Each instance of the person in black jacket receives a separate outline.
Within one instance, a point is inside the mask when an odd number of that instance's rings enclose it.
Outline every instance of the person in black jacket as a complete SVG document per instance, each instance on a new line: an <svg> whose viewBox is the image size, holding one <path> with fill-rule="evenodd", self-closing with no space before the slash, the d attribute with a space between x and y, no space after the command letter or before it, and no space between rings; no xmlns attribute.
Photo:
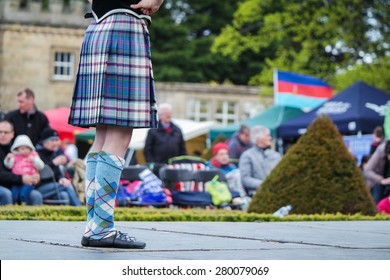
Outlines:
<svg viewBox="0 0 390 280"><path fill-rule="evenodd" d="M35 96L34 92L30 89L26 88L17 94L18 109L15 110L8 113L4 118L8 120L13 124L15 132L15 137L22 134L26 134L31 140L34 146L41 140L41 136L42 131L46 128L50 128L49 122L47 118L44 113L38 110L35 104Z"/></svg>
<svg viewBox="0 0 390 280"><path fill-rule="evenodd" d="M171 122L172 114L172 106L166 103L164 103L159 106L158 110L159 122L157 129L150 129L148 132L144 148L144 153L145 159L147 163L162 164L166 164L170 158L185 155L187 154L186 150L185 143L181 129L173 123Z"/></svg>
<svg viewBox="0 0 390 280"><path fill-rule="evenodd" d="M76 192L70 181L64 175L63 171L61 170L61 166L67 164L67 159L65 155L60 147L58 132L50 128L46 128L42 133L43 140L37 147L37 151L42 161L49 166L54 171L56 181L60 184L58 186L61 197L56 199L64 199L68 200L70 205L75 206L80 206L81 204ZM53 183L50 179L50 181L41 181L39 184L37 189L42 193L44 198L49 197L47 195L56 196L56 192L53 193Z"/></svg>
<svg viewBox="0 0 390 280"><path fill-rule="evenodd" d="M8 204L12 204L12 195L10 189L15 185L35 185L40 181L39 175L16 175L12 173L9 169L4 166L4 160L8 153L10 153L14 137L14 129L12 123L6 120L0 120L0 205ZM43 200L41 193L34 189L30 194L30 205L41 205Z"/></svg>

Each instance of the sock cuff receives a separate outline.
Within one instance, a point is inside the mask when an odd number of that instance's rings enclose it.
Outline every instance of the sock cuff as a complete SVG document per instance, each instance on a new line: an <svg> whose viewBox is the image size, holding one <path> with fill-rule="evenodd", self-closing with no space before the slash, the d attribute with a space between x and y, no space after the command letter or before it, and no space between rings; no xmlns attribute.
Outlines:
<svg viewBox="0 0 390 280"><path fill-rule="evenodd" d="M111 154L107 152L102 151L100 152L99 152L97 161L100 162L105 163L121 170L124 168L125 161L126 160L122 158L113 154Z"/></svg>

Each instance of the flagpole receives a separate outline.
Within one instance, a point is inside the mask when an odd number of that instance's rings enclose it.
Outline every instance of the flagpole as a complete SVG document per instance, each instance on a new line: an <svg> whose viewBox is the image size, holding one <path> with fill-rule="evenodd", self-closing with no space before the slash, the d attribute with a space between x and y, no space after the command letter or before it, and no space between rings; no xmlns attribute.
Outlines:
<svg viewBox="0 0 390 280"><path fill-rule="evenodd" d="M278 85L278 75L277 68L275 68L274 71L273 79L274 87L274 105L276 105L277 101Z"/></svg>

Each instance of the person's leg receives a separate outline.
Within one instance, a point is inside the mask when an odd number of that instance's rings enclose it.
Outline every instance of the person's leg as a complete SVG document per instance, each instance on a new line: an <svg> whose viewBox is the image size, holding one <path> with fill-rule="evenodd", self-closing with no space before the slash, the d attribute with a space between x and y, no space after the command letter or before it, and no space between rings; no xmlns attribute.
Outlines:
<svg viewBox="0 0 390 280"><path fill-rule="evenodd" d="M43 199L55 198L58 199L57 191L55 183L51 182L49 183L47 183L41 186L36 189L38 191L42 194Z"/></svg>
<svg viewBox="0 0 390 280"><path fill-rule="evenodd" d="M64 188L63 186L59 186L59 197L60 195L59 199L63 201L65 201L65 205L70 205L70 199L69 195L66 190L62 189Z"/></svg>
<svg viewBox="0 0 390 280"><path fill-rule="evenodd" d="M74 188L72 185L68 185L70 186L62 186L64 187L64 191L68 194L69 200L69 204L72 206L80 206L82 205Z"/></svg>
<svg viewBox="0 0 390 280"><path fill-rule="evenodd" d="M375 204L378 204L381 199L383 198L384 194L384 186L379 184L375 185L371 188L371 193L374 200Z"/></svg>
<svg viewBox="0 0 390 280"><path fill-rule="evenodd" d="M5 205L12 204L12 191L7 188L0 186L0 205Z"/></svg>
<svg viewBox="0 0 390 280"><path fill-rule="evenodd" d="M43 197L41 193L35 189L33 189L30 194L30 205L42 205L43 203Z"/></svg>
<svg viewBox="0 0 390 280"><path fill-rule="evenodd" d="M24 202L26 205L30 205L31 204L30 199L30 194L33 189L33 186L29 185L23 185L22 187L21 185L20 196L20 201L23 205Z"/></svg>
<svg viewBox="0 0 390 280"><path fill-rule="evenodd" d="M107 126L102 126L98 125L96 128L96 132L94 144L92 145L90 153L87 155L86 168L85 193L86 206L87 216L86 226L83 235L87 237L92 235L92 228L94 213L95 189L95 176L98 154L101 150L103 146L106 135L107 130Z"/></svg>
<svg viewBox="0 0 390 280"><path fill-rule="evenodd" d="M65 205L69 205L70 198L64 186L63 186L58 183L51 182L43 185L36 189L42 194L43 199L50 199L63 200L65 204Z"/></svg>
<svg viewBox="0 0 390 280"><path fill-rule="evenodd" d="M132 129L127 127L118 127L108 126L106 136L102 150L99 154L96 167L95 180L95 187L94 218L93 233L97 239L98 238L106 235L110 230L114 230L114 209L115 201L120 175L123 169L124 161L123 157L131 139L132 133Z"/></svg>
<svg viewBox="0 0 390 280"><path fill-rule="evenodd" d="M12 196L13 204L19 204L20 202L20 194L21 186L19 185L15 185L11 187Z"/></svg>
<svg viewBox="0 0 390 280"><path fill-rule="evenodd" d="M82 244L86 246L101 247L136 248L143 248L147 245L142 242L137 242L134 238L115 230L114 223L114 210L115 202L120 176L124 166L124 161L123 157L130 142L132 134L132 128L126 127L118 127L108 126L104 144L98 158L95 175L95 190L94 213L92 227L93 234L88 239L82 238Z"/></svg>

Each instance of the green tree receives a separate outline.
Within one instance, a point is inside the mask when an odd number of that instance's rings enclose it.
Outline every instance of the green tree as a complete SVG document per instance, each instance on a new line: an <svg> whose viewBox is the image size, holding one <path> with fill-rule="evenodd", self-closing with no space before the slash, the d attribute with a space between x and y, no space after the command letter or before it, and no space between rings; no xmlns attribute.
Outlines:
<svg viewBox="0 0 390 280"><path fill-rule="evenodd" d="M272 73L274 68L314 75L329 81L339 69L345 69L358 63L368 63L370 58L383 56L390 50L390 45L385 43L389 35L389 1L361 0L332 1L316 0L305 1L289 0L273 1L269 0L247 0L240 4L235 14L232 23L226 26L214 42L212 50L234 59L239 59L244 53L249 51L253 57L261 57L262 70L251 78L250 84L272 84Z"/></svg>
<svg viewBox="0 0 390 280"><path fill-rule="evenodd" d="M307 132L291 147L280 162L263 182L255 194L248 209L249 212L264 213L272 213L282 206L290 204L294 207L292 213L298 214L331 213L341 213L348 214L361 213L369 215L376 213L375 205L366 185L362 172L357 166L353 157L346 147L336 127L327 115L321 115L309 127Z"/></svg>
<svg viewBox="0 0 390 280"><path fill-rule="evenodd" d="M223 26L231 22L234 12L241 1L233 0L225 0L221 6L221 1L217 0L202 1L196 0L166 0L158 13L153 19L151 30L152 46L152 52L156 80L161 81L194 82L206 82L215 81L221 83L225 81L230 81L236 84L246 84L250 76L258 72L259 68L257 67L256 62L249 61L245 58L239 61L235 61L220 54L211 53L211 45L215 38L220 32Z"/></svg>
<svg viewBox="0 0 390 280"><path fill-rule="evenodd" d="M386 56L376 62L369 64L362 64L354 66L353 68L345 72L334 77L330 82L338 92L348 87L352 84L358 81L363 81L367 83L388 93L390 93L390 56Z"/></svg>

